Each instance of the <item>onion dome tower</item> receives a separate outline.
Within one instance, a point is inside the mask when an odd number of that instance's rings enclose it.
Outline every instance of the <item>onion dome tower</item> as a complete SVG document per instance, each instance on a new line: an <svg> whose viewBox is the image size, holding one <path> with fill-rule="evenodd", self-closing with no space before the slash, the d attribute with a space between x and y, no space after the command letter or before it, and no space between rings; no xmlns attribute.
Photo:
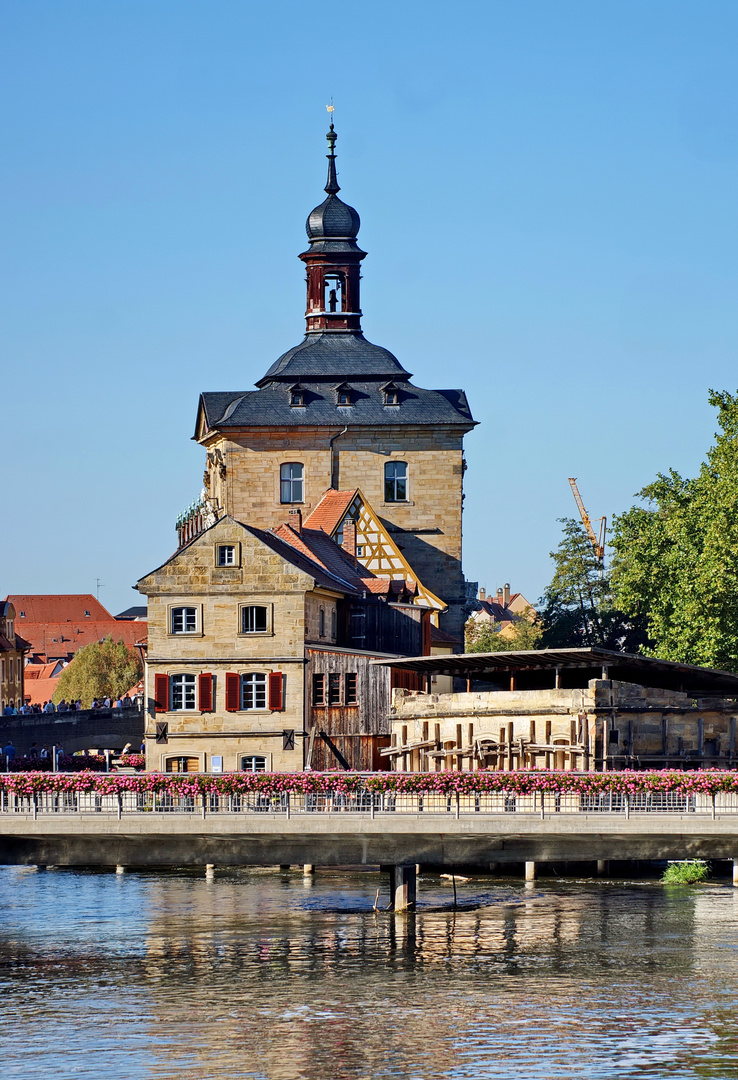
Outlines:
<svg viewBox="0 0 738 1080"><path fill-rule="evenodd" d="M310 248L299 256L307 266L307 307L306 311L307 333L334 331L361 330L360 287L360 264L367 254L358 247L356 240L360 225L359 215L355 209L342 201L337 194L340 189L337 179L335 147L337 137L332 121L326 137L329 145L327 182L324 189L328 197L310 213L305 226Z"/></svg>

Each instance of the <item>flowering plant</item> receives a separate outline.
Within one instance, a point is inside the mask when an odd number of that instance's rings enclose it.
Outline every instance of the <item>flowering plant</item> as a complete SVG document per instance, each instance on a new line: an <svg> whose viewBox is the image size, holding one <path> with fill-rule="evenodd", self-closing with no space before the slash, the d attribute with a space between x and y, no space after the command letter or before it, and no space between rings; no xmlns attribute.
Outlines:
<svg viewBox="0 0 738 1080"><path fill-rule="evenodd" d="M383 772L364 774L346 772L240 773L142 773L135 775L96 772L88 768L74 773L29 771L0 774L0 791L25 796L44 793L89 792L100 794L151 793L191 797L256 793L276 797L289 793L301 794L352 795L361 792L403 794L435 794L469 796L488 793L527 795L536 793L594 795L611 793L632 795L667 792L683 796L697 794L711 796L720 792L738 792L738 772L703 770L685 772L676 770L603 772L534 771L407 773ZM73 759L90 762L90 758Z"/></svg>

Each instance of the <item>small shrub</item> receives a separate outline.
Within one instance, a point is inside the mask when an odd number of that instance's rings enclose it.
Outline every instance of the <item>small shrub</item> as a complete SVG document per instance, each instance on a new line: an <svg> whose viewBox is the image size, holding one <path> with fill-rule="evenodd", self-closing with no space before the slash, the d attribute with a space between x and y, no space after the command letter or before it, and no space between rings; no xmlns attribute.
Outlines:
<svg viewBox="0 0 738 1080"><path fill-rule="evenodd" d="M670 863L662 875L662 883L687 885L702 882L709 876L709 864L702 859L695 859Z"/></svg>

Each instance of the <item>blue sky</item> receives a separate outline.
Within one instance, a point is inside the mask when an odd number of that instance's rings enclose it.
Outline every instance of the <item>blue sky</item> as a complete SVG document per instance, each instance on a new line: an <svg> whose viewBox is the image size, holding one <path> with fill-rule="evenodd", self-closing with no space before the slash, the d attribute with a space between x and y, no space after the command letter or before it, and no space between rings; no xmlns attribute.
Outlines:
<svg viewBox="0 0 738 1080"><path fill-rule="evenodd" d="M204 453L191 440L199 391L249 389L278 355L302 337L304 219L323 194L327 100L335 98L341 192L362 216L364 328L368 338L391 349L424 387L465 387L479 427L467 440L465 570L490 589L508 581L534 601L547 584L561 517L576 512L566 477L576 475L592 517L621 512L658 470L696 471L716 428L707 388L736 390L738 250L735 208L738 173L738 4L680 0L489 0L458 5L422 0L325 5L279 0L120 0L0 0L0 324L4 514L0 540L1 592L95 592L115 612L138 600L130 585L174 551L176 514L199 493Z"/></svg>

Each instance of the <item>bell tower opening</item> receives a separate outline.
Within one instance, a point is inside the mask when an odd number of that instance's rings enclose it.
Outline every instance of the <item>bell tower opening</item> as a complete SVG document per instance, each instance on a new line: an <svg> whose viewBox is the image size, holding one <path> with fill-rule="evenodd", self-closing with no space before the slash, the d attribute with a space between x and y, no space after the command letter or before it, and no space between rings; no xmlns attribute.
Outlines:
<svg viewBox="0 0 738 1080"><path fill-rule="evenodd" d="M326 274L324 281L324 296L323 311L330 313L342 312L346 310L344 301L345 293L343 275L336 273Z"/></svg>

